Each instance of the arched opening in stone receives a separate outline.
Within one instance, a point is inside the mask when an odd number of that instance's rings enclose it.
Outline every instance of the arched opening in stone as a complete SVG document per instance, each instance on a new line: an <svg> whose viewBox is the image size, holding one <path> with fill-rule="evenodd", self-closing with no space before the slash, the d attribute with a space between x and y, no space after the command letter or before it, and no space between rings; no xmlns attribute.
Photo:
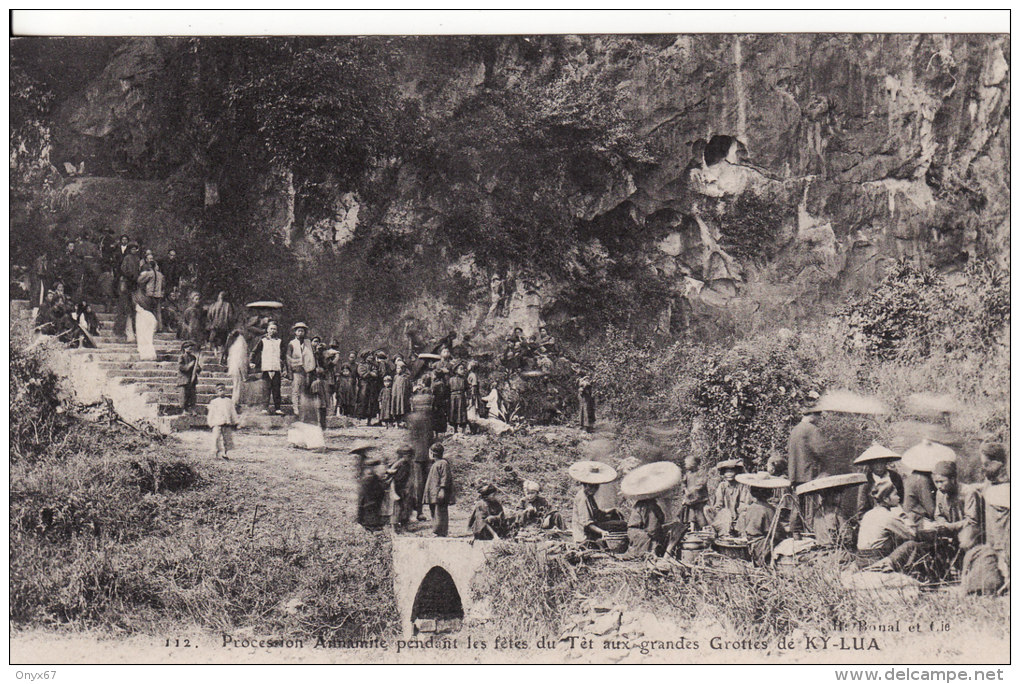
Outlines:
<svg viewBox="0 0 1020 684"><path fill-rule="evenodd" d="M459 631L462 625L464 614L461 598L454 581L450 574L443 567L435 566L428 571L420 584L413 603L411 618L415 633L446 633Z"/></svg>
<svg viewBox="0 0 1020 684"><path fill-rule="evenodd" d="M704 151L704 158L706 165L711 166L727 158L730 154L733 147L738 143L735 137L727 135L714 135L706 145Z"/></svg>

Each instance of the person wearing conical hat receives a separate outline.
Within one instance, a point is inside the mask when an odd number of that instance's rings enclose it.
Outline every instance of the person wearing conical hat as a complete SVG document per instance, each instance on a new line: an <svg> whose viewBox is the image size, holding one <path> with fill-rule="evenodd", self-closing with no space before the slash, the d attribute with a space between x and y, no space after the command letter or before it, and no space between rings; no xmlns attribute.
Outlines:
<svg viewBox="0 0 1020 684"><path fill-rule="evenodd" d="M904 495L904 489L903 480L899 473L889 467L894 462L900 459L899 455L890 450L875 444L854 460L854 464L861 466L868 481L858 489L856 516L859 519L874 506L874 500L872 494L876 485L888 482L895 487L901 501Z"/></svg>
<svg viewBox="0 0 1020 684"><path fill-rule="evenodd" d="M722 479L716 489L713 504L716 512L712 525L718 534L723 536L732 535L736 532L736 525L740 512L748 503L748 493L745 487L736 481L737 474L743 471L743 463L738 459L720 461L716 466L720 473Z"/></svg>
<svg viewBox="0 0 1020 684"><path fill-rule="evenodd" d="M765 566L770 563L775 545L783 539L784 531L776 520L778 510L769 502L774 490L789 487L789 480L764 473L742 474L738 476L745 484L739 481L740 486L745 487L747 501L735 523L735 531L748 540L748 548L753 563L759 566Z"/></svg>
<svg viewBox="0 0 1020 684"><path fill-rule="evenodd" d="M572 536L575 543L596 543L605 536L606 532L600 525L612 520L618 521L622 520L622 516L616 508L604 510L600 508L595 497L601 485L594 483L582 483L582 487L576 493L574 499L572 524Z"/></svg>

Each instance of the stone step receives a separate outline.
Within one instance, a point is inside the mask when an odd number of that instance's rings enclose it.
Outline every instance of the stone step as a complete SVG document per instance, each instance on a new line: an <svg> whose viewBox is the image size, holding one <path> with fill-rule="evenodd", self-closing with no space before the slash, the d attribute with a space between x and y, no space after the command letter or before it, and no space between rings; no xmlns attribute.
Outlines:
<svg viewBox="0 0 1020 684"><path fill-rule="evenodd" d="M163 375L177 375L177 365L175 361L100 361L98 366L112 375L139 375L143 377L159 377ZM202 375L214 374L226 376L226 368L216 365L214 366L202 366Z"/></svg>
<svg viewBox="0 0 1020 684"><path fill-rule="evenodd" d="M283 399L281 409L285 415L277 416L269 416L264 413L264 407L258 406L245 406L241 416L243 425L254 416L267 419L273 418L280 419L287 419L286 422L290 422L294 417L288 397ZM158 402L158 410L160 415L175 416L180 414L180 397L178 396L172 401ZM199 402L193 412L204 421L208 408L208 403ZM337 419L341 420L351 420L349 419Z"/></svg>
<svg viewBox="0 0 1020 684"><path fill-rule="evenodd" d="M120 342L113 332L105 327L92 337L100 344L116 344ZM179 343L178 339L173 332L164 333L162 332L154 334L154 341L168 343Z"/></svg>
<svg viewBox="0 0 1020 684"><path fill-rule="evenodd" d="M120 374L113 372L108 375L121 384L127 384L164 385L175 386L181 377L175 373L171 375L152 375ZM231 384L231 378L224 373L203 373L198 376L199 383L205 383L218 384L221 382L230 388Z"/></svg>
<svg viewBox="0 0 1020 684"><path fill-rule="evenodd" d="M175 380L168 380L164 381L156 380L140 380L121 379L120 384L131 384L139 388L139 392L158 391L166 393L178 393L180 389ZM213 396L217 387L221 384L224 385L229 396L231 389L231 385L229 381L219 381L212 379L202 383L201 378L196 387L200 397L206 394Z"/></svg>
<svg viewBox="0 0 1020 684"><path fill-rule="evenodd" d="M164 369L158 368L150 369L115 366L104 370L112 377L127 378L135 380L172 379L176 380L179 374L176 368L170 369ZM229 379L229 375L225 371L209 370L204 367L199 377L204 378L213 377L219 379Z"/></svg>
<svg viewBox="0 0 1020 684"><path fill-rule="evenodd" d="M293 414L277 415L266 415L263 410L247 406L245 411L240 415L239 427L246 430L281 430L286 428L297 419ZM193 415L172 415L170 421L171 429L176 430L200 429L207 428L206 415L205 411L200 411ZM349 418L330 416L327 419L327 430L349 428L355 424Z"/></svg>
<svg viewBox="0 0 1020 684"><path fill-rule="evenodd" d="M103 361L133 361L143 363L171 362L175 363L181 359L181 352L177 350L170 351L156 349L156 360L144 360L139 358L137 348L133 346L114 349L105 345L94 349L73 349L68 351L73 354L91 355L95 357L101 357ZM220 366L219 357L213 354L204 354L199 358L204 368L211 366Z"/></svg>

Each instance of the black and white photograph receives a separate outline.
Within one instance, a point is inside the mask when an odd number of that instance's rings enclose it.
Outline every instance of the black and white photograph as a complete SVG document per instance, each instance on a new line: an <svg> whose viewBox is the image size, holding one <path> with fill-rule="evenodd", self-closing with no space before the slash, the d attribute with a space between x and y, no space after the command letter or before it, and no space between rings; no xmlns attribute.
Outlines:
<svg viewBox="0 0 1020 684"><path fill-rule="evenodd" d="M848 13L806 13L803 26L779 20L791 13L700 12L276 12L12 11L9 27L9 675L58 681L61 665L564 664L828 665L827 671L786 668L783 681L940 679L1002 680L1011 662L1010 499L1010 12L872 12L863 31Z"/></svg>

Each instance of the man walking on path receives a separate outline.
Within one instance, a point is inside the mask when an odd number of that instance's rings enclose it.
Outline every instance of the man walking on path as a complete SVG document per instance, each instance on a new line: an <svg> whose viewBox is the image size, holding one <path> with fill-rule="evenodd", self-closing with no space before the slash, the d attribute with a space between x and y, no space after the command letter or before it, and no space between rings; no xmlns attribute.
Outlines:
<svg viewBox="0 0 1020 684"><path fill-rule="evenodd" d="M306 339L307 333L307 326L300 322L291 327L294 337L288 344L286 357L287 363L292 379L292 409L297 416L302 396L308 393L309 375L315 371L316 363L314 351L310 342Z"/></svg>
<svg viewBox="0 0 1020 684"><path fill-rule="evenodd" d="M285 362L282 341L278 336L278 325L272 321L267 324L266 334L255 344L250 357L250 363L261 371L267 394L267 405L272 401L271 409L267 408L266 413L280 414L282 401L281 392L281 377Z"/></svg>

